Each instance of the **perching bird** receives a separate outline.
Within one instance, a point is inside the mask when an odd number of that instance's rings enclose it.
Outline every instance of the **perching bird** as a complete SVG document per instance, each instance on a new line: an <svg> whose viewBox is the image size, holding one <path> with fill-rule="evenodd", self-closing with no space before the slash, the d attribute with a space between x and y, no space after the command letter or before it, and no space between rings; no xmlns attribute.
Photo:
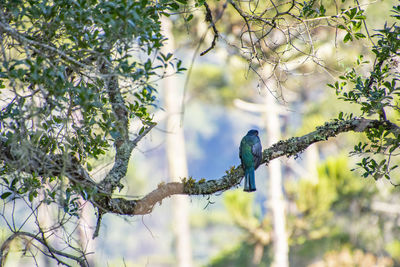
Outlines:
<svg viewBox="0 0 400 267"><path fill-rule="evenodd" d="M260 140L258 136L258 131L253 129L253 130L248 131L247 135L242 138L240 145L239 152L239 156L241 160L242 167L245 173L244 191L249 192L256 191L255 180L255 171L261 163L262 157L262 148Z"/></svg>

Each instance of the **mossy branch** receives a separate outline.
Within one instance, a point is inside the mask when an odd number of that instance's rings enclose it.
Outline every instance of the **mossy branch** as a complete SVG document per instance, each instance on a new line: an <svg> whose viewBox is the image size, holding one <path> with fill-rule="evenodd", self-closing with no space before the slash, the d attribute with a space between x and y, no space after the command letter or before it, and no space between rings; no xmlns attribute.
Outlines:
<svg viewBox="0 0 400 267"><path fill-rule="evenodd" d="M181 182L165 183L161 184L154 190L140 200L110 199L112 205L108 207L109 212L128 215L139 215L151 213L155 205L160 202L165 198L176 194L191 195L209 195L227 190L240 184L244 174L241 166L234 166L227 170L225 175L218 179L200 180L196 182L193 178L185 179ZM334 137L341 133L350 132L365 132L370 129L382 127L396 135L400 135L400 127L388 121L372 120L361 118L354 118L349 120L336 120L332 122L328 122L323 125L318 127L315 131L300 137L294 137L284 141L280 141L263 151L263 158L262 163L267 165L270 161L283 156L291 157L303 152L309 146L314 143L328 140L330 137Z"/></svg>
<svg viewBox="0 0 400 267"><path fill-rule="evenodd" d="M191 177L185 179L181 182L161 183L157 188L140 199L134 200L129 200L122 198L112 198L110 194L99 193L94 195L88 200L103 213L112 213L124 215L141 215L151 213L155 205L162 202L162 200L173 195L210 195L218 192L222 192L239 185L242 179L244 174L240 165L231 167L227 170L225 175L217 179L200 179L197 181ZM400 135L400 127L388 121L382 120L373 120L361 118L354 118L347 120L337 120L325 123L323 126L319 126L315 131L300 137L294 137L284 141L280 141L264 150L262 163L267 165L270 161L283 156L291 157L296 156L304 151L309 146L314 143L325 141L342 133L353 131L354 132L366 132L372 129L382 128L392 133L396 136ZM72 182L81 181L91 185L95 187L102 188L102 182L97 183L88 180L87 173L77 172L75 167L75 171L69 171L66 175ZM6 140L0 138L0 160L13 160L13 156L7 144ZM58 171L57 161L41 160L34 163L36 172L46 169L52 168ZM39 166L45 162L47 166ZM33 169L26 169L27 173Z"/></svg>

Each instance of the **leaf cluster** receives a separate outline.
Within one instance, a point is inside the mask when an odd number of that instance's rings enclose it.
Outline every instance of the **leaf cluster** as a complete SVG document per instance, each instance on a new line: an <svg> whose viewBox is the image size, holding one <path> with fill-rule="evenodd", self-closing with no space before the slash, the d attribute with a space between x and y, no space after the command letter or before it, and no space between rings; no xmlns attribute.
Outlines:
<svg viewBox="0 0 400 267"><path fill-rule="evenodd" d="M19 154L14 154L14 160L1 161L0 166L5 170L4 175L28 175L33 179L53 177L52 172L36 174L27 171L31 163L29 158L35 155L65 155L65 159L75 158L78 164L85 165L90 172L92 166L86 162L91 158L97 159L113 147L116 141L122 138L129 138L125 129L131 119L139 121L143 126L138 128L138 136L144 132L145 126L152 123L152 111L157 105L157 91L154 86L154 82L163 77L167 68L172 68L176 72L183 71L182 63L170 54L164 55L158 51L165 40L161 33L160 16L174 10L176 4L183 1L120 1L75 0L51 1L41 1L6 1L0 5L1 56L0 73L0 137L5 138L7 146L18 147ZM33 191L29 198L37 196L35 187L24 178L17 178ZM13 192L22 196L29 191L11 188ZM3 198L11 195L7 192ZM65 173L61 172L60 179Z"/></svg>
<svg viewBox="0 0 400 267"><path fill-rule="evenodd" d="M381 120L387 120L387 114L392 114L399 111L398 99L400 95L399 78L399 71L397 64L400 46L400 27L395 24L388 26L386 23L382 29L378 29L373 37L377 39L376 43L371 50L375 57L369 76L366 76L360 71L361 67L367 66L370 62L365 60L362 55L359 56L354 67L346 71L343 75L339 76L339 81L328 85L335 90L339 98L347 102L358 105L361 112L361 116L371 116L378 115ZM391 161L393 155L397 155L400 144L400 138L389 131L381 128L369 129L366 135L368 142L361 142L354 146L353 155L361 155L361 160L357 165L363 171L362 175L365 177L371 176L377 179L384 177L390 181L391 173L398 166ZM400 6L393 6L393 18L400 19L399 14ZM343 121L343 113L340 113L338 118ZM353 117L354 113L349 113L346 117ZM358 16L354 11L350 16Z"/></svg>

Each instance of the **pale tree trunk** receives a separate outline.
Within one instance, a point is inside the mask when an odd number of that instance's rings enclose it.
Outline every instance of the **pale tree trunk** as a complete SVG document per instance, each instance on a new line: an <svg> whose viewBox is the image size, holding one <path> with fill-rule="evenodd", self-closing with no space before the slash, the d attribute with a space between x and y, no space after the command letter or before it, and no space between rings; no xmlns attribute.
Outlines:
<svg viewBox="0 0 400 267"><path fill-rule="evenodd" d="M318 173L317 164L319 161L319 154L318 145L314 143L314 144L311 145L303 152L304 156L304 161L300 162L300 163L293 160L288 161L287 165L291 170L296 175L302 179L306 180L312 184L314 185L318 184L319 180L318 179Z"/></svg>
<svg viewBox="0 0 400 267"><path fill-rule="evenodd" d="M183 93L181 86L178 86L178 82L176 76L171 76L163 80L163 88L165 100L165 109L167 114L166 127L167 134L166 137L166 148L169 176L172 181L180 181L181 178L188 177L187 163L186 156L184 134L181 122L181 108ZM190 233L189 210L189 200L188 196L176 195L172 197L173 199L173 216L172 220L174 231L176 246L176 250L177 266L182 267L188 267L192 266L192 257ZM164 17L162 20L162 27L164 35L169 39L161 50L165 54L174 52L174 39L171 31L172 25L171 21Z"/></svg>
<svg viewBox="0 0 400 267"><path fill-rule="evenodd" d="M51 206L44 204L46 203L42 203L38 208L38 215L37 219L40 227L46 234L45 235L46 239L49 238L50 240L53 232L48 232L50 228L51 229L53 222L51 214L49 210ZM43 267L51 267L52 265L51 261L50 261L49 257L43 254ZM39 196L40 200L43 201L45 196L44 194L44 189L42 189L43 191L40 191ZM48 242L51 240L46 241Z"/></svg>
<svg viewBox="0 0 400 267"><path fill-rule="evenodd" d="M317 144L312 144L314 145L309 146L304 153L305 153L306 165L306 169L307 177L304 178L307 179L314 185L318 183L318 174L316 164L319 160L319 153Z"/></svg>
<svg viewBox="0 0 400 267"><path fill-rule="evenodd" d="M288 252L289 252L286 228L286 221L285 204L283 192L282 181L281 163L277 160L273 160L268 164L269 182L269 210L271 211L273 220L273 247L274 251L273 256L273 267L289 267L288 258ZM278 106L274 97L270 92L267 92L266 97L266 111L265 116L266 122L267 146L270 146L280 140L281 134L280 128L281 126L279 119ZM273 81L267 82L271 90L273 87Z"/></svg>
<svg viewBox="0 0 400 267"><path fill-rule="evenodd" d="M86 201L81 198L79 201L80 207L78 226L78 231L80 243L82 250L86 253L86 258L90 267L95 267L95 239L92 238L94 233L94 227L93 223L91 226L92 216L93 213L90 208L90 203Z"/></svg>
<svg viewBox="0 0 400 267"><path fill-rule="evenodd" d="M286 220L285 203L283 193L282 181L281 164L277 159L268 163L269 183L269 199L265 204L267 209L271 211L273 220L273 246L274 250L272 267L289 267L288 252L289 254L288 240L286 228ZM237 99L234 102L235 106L243 110L254 112L262 112L264 119L264 123L266 128L267 138L267 147L275 143L280 140L281 133L280 128L279 115L286 112L278 106L274 97L271 92L267 91L264 105L250 103ZM263 251L258 243L255 247L253 258L253 263L256 267L260 263ZM273 81L267 81L270 90L274 88Z"/></svg>

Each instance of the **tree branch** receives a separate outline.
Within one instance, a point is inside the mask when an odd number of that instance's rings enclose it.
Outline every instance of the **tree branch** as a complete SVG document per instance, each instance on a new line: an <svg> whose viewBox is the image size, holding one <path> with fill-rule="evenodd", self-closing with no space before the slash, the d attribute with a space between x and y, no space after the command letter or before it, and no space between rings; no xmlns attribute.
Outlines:
<svg viewBox="0 0 400 267"><path fill-rule="evenodd" d="M212 27L214 34L213 40L210 47L208 48L204 51L200 53L200 57L204 55L214 48L219 35L219 33L215 25L215 21L213 20L212 13L207 3L208 2L204 2L204 5L206 9L206 21L210 22L210 26Z"/></svg>
<svg viewBox="0 0 400 267"><path fill-rule="evenodd" d="M89 201L95 206L100 209L102 213L113 213L123 215L141 215L151 213L155 205L167 197L177 194L194 195L209 195L227 190L240 184L244 174L241 165L233 166L227 171L225 175L218 179L212 179L205 181L196 181L191 178L180 182L162 183L154 190L141 199L135 200L129 200L122 198L111 198L111 194L94 194ZM315 131L300 137L294 137L284 141L280 141L263 151L263 158L262 163L267 164L272 160L284 156L295 156L302 152L309 146L314 143L325 141L342 133L353 131L354 132L366 132L371 129L377 129L381 127L397 136L400 135L400 127L388 121L377 120L373 120L362 118L354 118L347 120L337 120L318 127ZM44 159L32 163L32 168L22 170L27 172L35 170L38 175L41 175L44 169L51 169L58 173L61 169L58 162ZM72 182L81 181L85 181L91 186L98 188L102 188L102 182L98 183L88 181L86 176L79 171L79 166L72 171L73 165L67 165L67 173L65 174ZM5 139L0 138L0 160L13 160L13 156ZM140 139L155 126L151 125L135 140L129 142L130 145L135 146Z"/></svg>
<svg viewBox="0 0 400 267"><path fill-rule="evenodd" d="M137 138L133 140L130 140L129 137L124 137L126 138L116 140L116 152L114 165L105 178L99 184L102 189L106 192L110 194L114 191L116 187L122 188L122 184L120 184L120 180L125 177L127 170L130 157L133 149L137 146L138 142L152 130L156 126L156 122L151 124L149 124Z"/></svg>
<svg viewBox="0 0 400 267"><path fill-rule="evenodd" d="M28 232L24 232L23 231L19 232L16 232L11 235L7 239L2 245L0 249L0 266L5 266L5 262L7 255L9 251L10 243L15 239L19 237L27 237L40 243L51 253L76 261L81 267L87 267L88 265L84 258L73 255L56 249L48 245L46 241L38 236L34 234ZM66 266L70 266L70 265L53 256L52 256L58 263Z"/></svg>
<svg viewBox="0 0 400 267"><path fill-rule="evenodd" d="M161 203L164 198L177 194L196 195L208 195L227 190L240 184L244 174L241 166L233 166L224 176L218 179L197 182L191 179L178 183L176 182L161 184L154 190L139 200L128 200L121 198L110 199L103 207L109 212L125 215L141 215L151 213L154 207L157 203ZM314 143L328 140L328 138L337 136L338 134L352 131L355 132L365 132L371 129L382 127L386 130L391 132L396 136L400 134L400 127L388 121L372 120L361 118L356 118L343 121L336 120L319 127L314 131L304 136L291 138L287 140L279 142L264 150L262 163L267 164L272 160L284 156L295 156L302 152L309 146Z"/></svg>
<svg viewBox="0 0 400 267"><path fill-rule="evenodd" d="M35 46L31 48L36 52L40 52L40 50L33 48L36 47L40 47L44 49L55 53L59 55L64 59L84 69L94 71L91 67L91 66L84 64L81 62L76 60L61 50L47 44L35 41L30 39L26 37L21 33L11 27L7 24L0 22L0 32L4 32L11 36L16 40L17 40L22 46L27 45Z"/></svg>

